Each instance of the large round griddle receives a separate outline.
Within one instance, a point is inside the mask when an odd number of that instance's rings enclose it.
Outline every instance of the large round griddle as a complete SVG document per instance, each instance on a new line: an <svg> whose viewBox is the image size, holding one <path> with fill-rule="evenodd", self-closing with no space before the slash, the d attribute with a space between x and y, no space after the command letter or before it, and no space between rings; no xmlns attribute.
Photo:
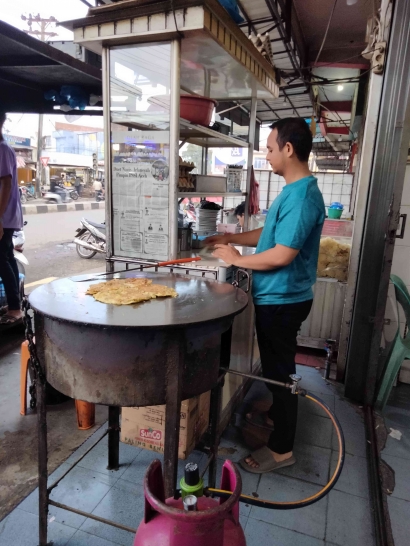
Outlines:
<svg viewBox="0 0 410 546"><path fill-rule="evenodd" d="M68 322L114 328L173 328L219 320L224 317L231 317L241 312L247 304L247 297L242 290L238 290L229 284L204 279L188 275L183 275L152 273L138 273L128 272L109 276L107 280L114 278L150 278L155 283L174 288L178 294L177 298L160 298L132 305L113 305L101 303L85 293L89 286L105 281L104 277L93 281L81 281L64 278L39 287L29 296L30 306L43 315L55 319ZM89 279L93 275L84 275L84 279Z"/></svg>
<svg viewBox="0 0 410 546"><path fill-rule="evenodd" d="M170 359L177 359L182 376L182 399L189 398L207 391L216 385L221 357L221 335L231 327L235 315L246 307L249 300L243 291L228 284L187 275L129 272L117 274L115 278L138 277L152 278L153 282L173 287L178 293L178 298L159 298L133 305L119 306L101 303L85 294L89 286L104 279L80 282L65 278L37 288L28 298L35 313L36 343L40 360L45 369L49 383L61 392L73 398L114 406L137 406L164 404Z"/></svg>

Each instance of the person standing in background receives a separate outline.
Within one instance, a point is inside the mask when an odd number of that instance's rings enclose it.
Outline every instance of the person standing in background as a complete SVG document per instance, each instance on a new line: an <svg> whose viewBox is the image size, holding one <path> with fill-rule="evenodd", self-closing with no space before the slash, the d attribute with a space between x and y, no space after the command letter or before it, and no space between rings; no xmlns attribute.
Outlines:
<svg viewBox="0 0 410 546"><path fill-rule="evenodd" d="M7 301L6 311L0 319L0 325L11 324L21 322L23 317L19 286L19 273L13 250L13 234L15 230L21 230L23 225L23 219L17 179L17 164L15 152L5 141L2 134L3 126L6 120L6 113L0 110L0 276L3 283Z"/></svg>

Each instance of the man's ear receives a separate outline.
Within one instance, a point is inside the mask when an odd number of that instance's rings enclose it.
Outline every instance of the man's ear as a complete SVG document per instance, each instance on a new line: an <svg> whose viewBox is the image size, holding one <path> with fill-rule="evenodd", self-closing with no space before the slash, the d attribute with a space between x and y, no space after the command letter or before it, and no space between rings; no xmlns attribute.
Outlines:
<svg viewBox="0 0 410 546"><path fill-rule="evenodd" d="M285 145L286 153L287 157L293 157L294 153L294 149L293 145L289 142L288 141Z"/></svg>

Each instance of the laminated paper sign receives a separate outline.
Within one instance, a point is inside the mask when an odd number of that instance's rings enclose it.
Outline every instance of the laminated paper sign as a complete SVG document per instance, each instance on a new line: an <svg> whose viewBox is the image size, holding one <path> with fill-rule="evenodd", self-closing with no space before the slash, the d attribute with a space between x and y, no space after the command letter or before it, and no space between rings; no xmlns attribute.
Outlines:
<svg viewBox="0 0 410 546"><path fill-rule="evenodd" d="M113 233L114 254L123 257L164 260L169 258L168 242L169 230L168 220L169 200L169 131L118 131L112 133L113 154L112 173Z"/></svg>

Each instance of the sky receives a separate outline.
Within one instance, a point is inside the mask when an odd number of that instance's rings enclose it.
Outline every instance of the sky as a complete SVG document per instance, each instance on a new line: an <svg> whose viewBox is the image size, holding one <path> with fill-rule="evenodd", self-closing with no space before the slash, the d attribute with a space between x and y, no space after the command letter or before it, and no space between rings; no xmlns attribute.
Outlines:
<svg viewBox="0 0 410 546"><path fill-rule="evenodd" d="M64 21L82 17L87 14L88 8L79 0L12 0L8 2L1 0L1 5L0 19L22 30L28 29L27 23L21 19L22 15L28 16L30 14L35 15L40 14L41 17L46 18L53 16L59 21ZM72 39L72 33L62 27L57 26L49 29L58 33L57 37L51 38L54 40L68 40Z"/></svg>
<svg viewBox="0 0 410 546"><path fill-rule="evenodd" d="M40 14L42 18L54 17L59 21L64 21L79 18L86 16L88 9L80 0L12 0L6 3L6 0L0 0L1 9L0 14L0 19L22 30L28 29L27 23L21 19L22 14L27 17L30 13L34 15ZM16 136L36 139L38 125L38 116L34 114L9 114L4 128L7 133ZM44 116L44 124L43 135L50 135L54 129L53 125L57 121L67 122L64 116L56 115ZM73 121L75 123L92 127L102 127L102 117L81 116L81 120ZM72 40L73 36L71 32L59 26L52 25L48 29L59 34L51 40ZM266 140L269 130L261 129L261 146L266 145ZM33 25L33 29L39 28Z"/></svg>
<svg viewBox="0 0 410 546"><path fill-rule="evenodd" d="M30 14L35 15L40 14L41 17L46 18L53 16L59 21L69 20L83 17L87 14L88 8L79 0L12 0L6 3L6 0L0 0L1 9L0 14L1 20L14 26L21 30L28 29L27 23L21 19L22 15L28 16ZM38 127L38 115L32 114L9 114L4 128L10 135L35 139ZM44 116L44 135L51 135L56 121L60 121L67 122L64 116L56 115ZM72 32L59 26L51 25L48 30L58 33L58 36L51 38L53 40L73 40ZM87 116L82 116L80 120L73 122L75 123L92 127L102 127L102 118ZM33 30L39 28L33 25Z"/></svg>

